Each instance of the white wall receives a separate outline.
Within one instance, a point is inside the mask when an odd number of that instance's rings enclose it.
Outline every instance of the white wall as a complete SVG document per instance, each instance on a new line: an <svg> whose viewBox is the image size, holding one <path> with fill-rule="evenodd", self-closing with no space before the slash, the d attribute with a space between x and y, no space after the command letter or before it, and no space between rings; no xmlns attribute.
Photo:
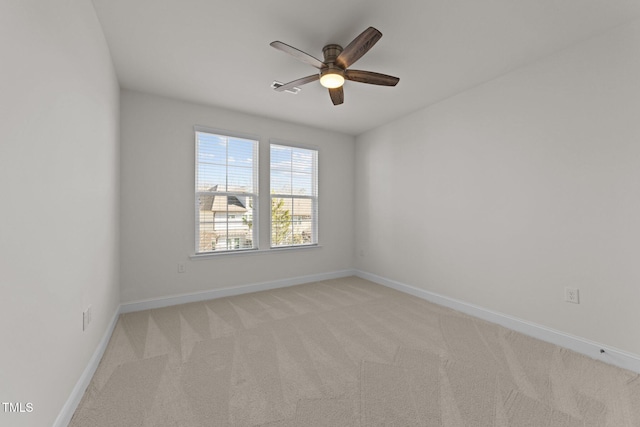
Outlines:
<svg viewBox="0 0 640 427"><path fill-rule="evenodd" d="M640 248L640 22L635 22L583 43L358 137L356 145L356 227L356 266L361 270L549 327L640 355ZM564 286L580 288L581 305L563 303Z"/></svg>
<svg viewBox="0 0 640 427"><path fill-rule="evenodd" d="M355 142L353 137L211 107L125 90L121 94L121 178L122 182L121 215L121 295L124 302L136 301L343 270L353 267L354 218L354 162ZM267 249L269 213L268 159L270 138L319 147L319 248L247 255L221 255L201 260L190 259L194 249L194 124L253 135L260 140L260 194L263 201L259 224L262 231L260 249ZM186 273L178 273L177 266L181 262L186 263Z"/></svg>
<svg viewBox="0 0 640 427"><path fill-rule="evenodd" d="M108 49L90 0L3 0L0 4L0 50L1 54L0 105L0 319L2 337L0 347L0 402L32 402L33 413L7 414L0 406L0 426L47 426L53 423L105 332L119 303L118 267L118 161L119 91ZM93 322L86 332L82 332L82 312L90 303L93 307Z"/></svg>

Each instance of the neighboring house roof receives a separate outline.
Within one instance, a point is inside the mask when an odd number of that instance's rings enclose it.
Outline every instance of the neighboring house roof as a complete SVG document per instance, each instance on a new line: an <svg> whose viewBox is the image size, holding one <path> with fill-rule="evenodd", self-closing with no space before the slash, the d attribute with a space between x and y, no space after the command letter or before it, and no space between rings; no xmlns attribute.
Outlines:
<svg viewBox="0 0 640 427"><path fill-rule="evenodd" d="M207 194L201 194L200 199L200 210L203 211L222 212L243 213L247 211L248 197L223 195ZM217 186L209 188L209 191L213 192L217 191Z"/></svg>
<svg viewBox="0 0 640 427"><path fill-rule="evenodd" d="M249 208L249 196L243 196L218 195L209 193L201 193L200 198L200 210L204 212L246 213ZM312 215L313 204L311 199L282 197L282 198L277 197L275 200L283 200L283 204L281 209L286 210L293 216L310 218ZM211 192L216 192L218 185L207 189ZM229 192L233 192L240 189L235 189L229 188Z"/></svg>
<svg viewBox="0 0 640 427"><path fill-rule="evenodd" d="M240 201L238 197L232 196L212 196L214 198L211 210L214 212L226 212L243 213L247 211L245 204Z"/></svg>

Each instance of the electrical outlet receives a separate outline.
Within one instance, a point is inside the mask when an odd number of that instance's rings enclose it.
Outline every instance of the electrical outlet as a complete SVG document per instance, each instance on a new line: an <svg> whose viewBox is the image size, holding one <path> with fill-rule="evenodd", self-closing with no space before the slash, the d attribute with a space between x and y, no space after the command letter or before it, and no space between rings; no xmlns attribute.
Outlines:
<svg viewBox="0 0 640 427"><path fill-rule="evenodd" d="M83 310L83 331L85 331L88 327L92 320L92 307L90 304L84 312Z"/></svg>
<svg viewBox="0 0 640 427"><path fill-rule="evenodd" d="M186 269L185 263L178 263L178 273L185 273Z"/></svg>
<svg viewBox="0 0 640 427"><path fill-rule="evenodd" d="M565 287L565 301L568 302L572 303L579 304L579 289L577 288L573 288Z"/></svg>
<svg viewBox="0 0 640 427"><path fill-rule="evenodd" d="M86 311L84 311L83 314L83 331L84 331L88 328L89 320L88 312Z"/></svg>

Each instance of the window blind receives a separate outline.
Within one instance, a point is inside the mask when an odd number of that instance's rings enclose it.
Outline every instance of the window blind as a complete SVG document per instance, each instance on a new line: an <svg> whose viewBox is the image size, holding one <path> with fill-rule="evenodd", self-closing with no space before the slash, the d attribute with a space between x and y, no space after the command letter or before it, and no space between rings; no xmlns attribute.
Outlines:
<svg viewBox="0 0 640 427"><path fill-rule="evenodd" d="M196 176L195 180L196 204L196 253L205 253L253 249L257 248L258 162L258 141L254 140L196 130Z"/></svg>
<svg viewBox="0 0 640 427"><path fill-rule="evenodd" d="M318 150L275 144L271 143L270 148L270 188L271 210L271 247L280 247L318 244L318 178L317 174Z"/></svg>

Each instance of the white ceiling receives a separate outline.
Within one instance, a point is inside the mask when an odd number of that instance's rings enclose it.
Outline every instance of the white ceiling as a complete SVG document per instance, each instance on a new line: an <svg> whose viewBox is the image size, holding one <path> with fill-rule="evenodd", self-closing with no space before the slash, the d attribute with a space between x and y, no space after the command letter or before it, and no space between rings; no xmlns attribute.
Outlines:
<svg viewBox="0 0 640 427"><path fill-rule="evenodd" d="M92 0L107 38L121 87L318 127L356 135L489 80L623 23L640 17L640 0L395 0ZM384 87L348 82L344 86L345 104L333 107L326 89L316 82L305 85L298 95L275 92L269 85L275 80L286 82L315 73L315 69L269 46L270 41L279 40L322 59L322 47L329 43L345 45L370 25L384 33L382 39L352 68L379 72L401 77L397 87Z"/></svg>

